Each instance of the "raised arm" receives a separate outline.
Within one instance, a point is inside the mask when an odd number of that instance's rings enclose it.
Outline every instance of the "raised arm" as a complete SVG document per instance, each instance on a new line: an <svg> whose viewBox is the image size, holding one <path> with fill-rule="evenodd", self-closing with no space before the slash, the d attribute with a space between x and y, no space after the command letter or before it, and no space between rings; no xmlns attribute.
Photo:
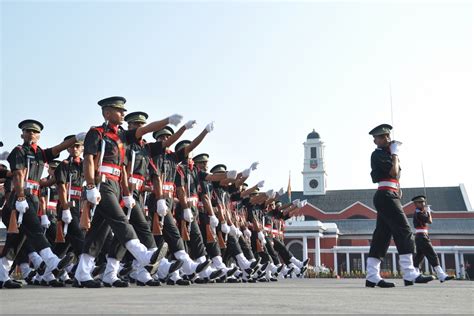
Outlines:
<svg viewBox="0 0 474 316"><path fill-rule="evenodd" d="M174 114L167 118L159 121L155 121L148 124L144 126L137 128L136 133L136 138L139 139L144 135L156 131L163 129L166 125L170 124L172 125L176 125L180 123L182 119L182 115Z"/></svg>

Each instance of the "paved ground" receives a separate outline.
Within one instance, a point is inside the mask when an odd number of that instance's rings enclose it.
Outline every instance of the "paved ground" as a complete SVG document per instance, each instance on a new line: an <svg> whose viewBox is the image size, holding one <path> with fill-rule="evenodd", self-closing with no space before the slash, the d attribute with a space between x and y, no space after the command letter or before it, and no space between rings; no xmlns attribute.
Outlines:
<svg viewBox="0 0 474 316"><path fill-rule="evenodd" d="M83 289L69 288L57 289L28 286L21 290L0 290L0 314L20 313L25 314L80 314L84 313L105 314L129 314L133 313L148 314L168 313L203 314L254 314L258 313L277 314L330 313L395 314L399 313L420 314L474 314L474 282L466 281L450 281L442 284L435 280L427 285L419 285L404 287L401 280L395 280L397 287L392 289L364 288L364 279L299 279L297 280L283 280L273 283L243 284L221 284L193 285L189 287L167 286L156 288L138 288L134 286L124 289Z"/></svg>

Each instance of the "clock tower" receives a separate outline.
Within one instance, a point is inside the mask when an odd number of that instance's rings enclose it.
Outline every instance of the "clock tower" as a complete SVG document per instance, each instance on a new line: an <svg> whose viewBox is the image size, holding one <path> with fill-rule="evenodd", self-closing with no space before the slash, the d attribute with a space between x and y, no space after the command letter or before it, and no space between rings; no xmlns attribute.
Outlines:
<svg viewBox="0 0 474 316"><path fill-rule="evenodd" d="M314 130L308 134L306 142L304 144L304 165L302 173L303 175L303 181L304 195L324 195L326 192L326 175L324 157L324 144L321 140L319 134Z"/></svg>

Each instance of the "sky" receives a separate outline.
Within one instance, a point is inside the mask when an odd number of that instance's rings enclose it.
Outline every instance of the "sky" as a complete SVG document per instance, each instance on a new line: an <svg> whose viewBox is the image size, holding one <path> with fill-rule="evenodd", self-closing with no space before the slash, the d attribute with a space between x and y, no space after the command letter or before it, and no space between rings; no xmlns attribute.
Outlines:
<svg viewBox="0 0 474 316"><path fill-rule="evenodd" d="M97 100L114 95L126 96L128 111L146 111L154 121L176 113L199 122L195 128L186 132L183 138L192 139L211 121L215 121L215 129L193 153L210 153L210 165L225 163L229 169L244 170L255 160L261 163L248 181L252 184L264 179L266 189L286 187L290 169L292 191L302 190L303 143L314 128L324 141L328 190L376 188L370 178L370 154L376 148L368 131L380 123L394 124L394 138L403 142L401 149L402 187L456 186L463 183L474 206L474 187L472 109L474 98L473 4L469 1L381 1L317 2L247 1L1 1L1 113L0 139L5 143L3 150L10 150L21 141L18 124L22 119L35 118L45 125L40 144L43 148L55 145L67 135L83 131L103 122Z"/></svg>

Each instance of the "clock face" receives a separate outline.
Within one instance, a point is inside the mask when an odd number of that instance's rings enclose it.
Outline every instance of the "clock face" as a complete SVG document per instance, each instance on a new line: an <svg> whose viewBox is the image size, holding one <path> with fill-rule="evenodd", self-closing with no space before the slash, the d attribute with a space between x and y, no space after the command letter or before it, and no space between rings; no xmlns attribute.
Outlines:
<svg viewBox="0 0 474 316"><path fill-rule="evenodd" d="M317 180L315 179L311 179L309 183L310 187L314 189L318 187L319 184Z"/></svg>

